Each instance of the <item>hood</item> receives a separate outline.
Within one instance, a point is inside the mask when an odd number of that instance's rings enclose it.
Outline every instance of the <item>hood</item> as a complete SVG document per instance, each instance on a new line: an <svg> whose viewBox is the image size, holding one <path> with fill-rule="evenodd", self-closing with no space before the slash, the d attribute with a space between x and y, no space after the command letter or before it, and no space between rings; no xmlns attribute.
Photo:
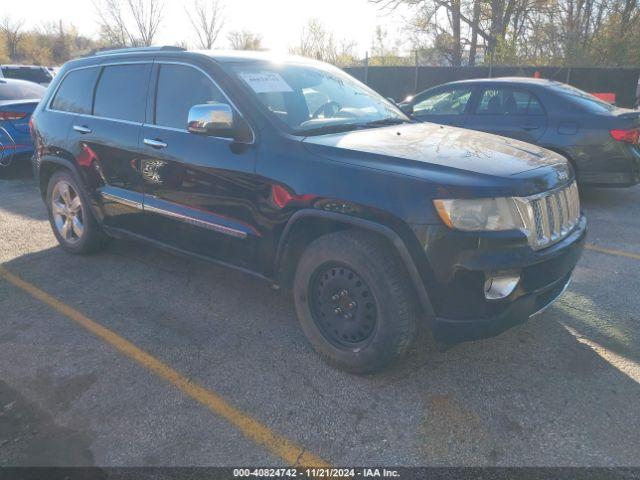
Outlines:
<svg viewBox="0 0 640 480"><path fill-rule="evenodd" d="M350 163L356 162L369 167L382 169L420 177L420 170L430 166L452 169L484 175L503 177L520 176L528 172L546 167L550 167L558 173L558 180L567 180L569 176L569 168L565 159L559 155L539 147L515 140L486 133L428 123L418 123L310 137L305 138L303 142L311 151L327 154L325 147L332 147L346 151L370 153L376 155L371 157L350 155Z"/></svg>

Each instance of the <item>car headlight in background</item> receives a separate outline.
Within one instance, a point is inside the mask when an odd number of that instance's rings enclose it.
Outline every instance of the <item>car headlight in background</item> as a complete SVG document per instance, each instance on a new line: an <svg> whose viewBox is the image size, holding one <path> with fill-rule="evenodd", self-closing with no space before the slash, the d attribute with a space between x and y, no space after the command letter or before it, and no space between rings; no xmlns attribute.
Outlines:
<svg viewBox="0 0 640 480"><path fill-rule="evenodd" d="M448 227L463 231L499 231L525 229L525 225L517 206L515 198L484 198L480 199L468 199L434 200L434 204L441 219Z"/></svg>

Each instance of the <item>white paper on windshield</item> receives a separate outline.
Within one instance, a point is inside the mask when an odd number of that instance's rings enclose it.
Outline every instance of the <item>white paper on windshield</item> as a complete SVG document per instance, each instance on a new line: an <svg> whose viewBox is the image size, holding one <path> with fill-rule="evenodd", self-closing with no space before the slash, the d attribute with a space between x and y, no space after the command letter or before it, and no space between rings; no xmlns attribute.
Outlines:
<svg viewBox="0 0 640 480"><path fill-rule="evenodd" d="M257 93L290 92L294 91L278 73L265 71L259 71L257 72L243 72L239 74L244 81Z"/></svg>

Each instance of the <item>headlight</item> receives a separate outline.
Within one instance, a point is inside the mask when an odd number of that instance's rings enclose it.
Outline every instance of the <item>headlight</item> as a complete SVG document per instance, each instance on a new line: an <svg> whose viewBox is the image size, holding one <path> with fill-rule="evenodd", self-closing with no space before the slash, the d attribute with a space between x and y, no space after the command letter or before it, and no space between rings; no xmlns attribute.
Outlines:
<svg viewBox="0 0 640 480"><path fill-rule="evenodd" d="M524 224L514 198L484 198L477 199L434 200L434 204L440 217L449 228L465 231L494 231L515 230L524 228Z"/></svg>

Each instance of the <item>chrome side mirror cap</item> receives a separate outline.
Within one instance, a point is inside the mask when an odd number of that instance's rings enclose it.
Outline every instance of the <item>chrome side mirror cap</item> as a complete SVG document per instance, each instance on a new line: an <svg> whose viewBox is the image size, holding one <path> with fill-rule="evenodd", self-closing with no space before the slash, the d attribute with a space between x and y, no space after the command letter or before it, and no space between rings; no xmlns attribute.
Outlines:
<svg viewBox="0 0 640 480"><path fill-rule="evenodd" d="M222 103L210 103L192 106L189 112L187 129L190 133L225 138L234 138L235 134L233 110L230 105Z"/></svg>

